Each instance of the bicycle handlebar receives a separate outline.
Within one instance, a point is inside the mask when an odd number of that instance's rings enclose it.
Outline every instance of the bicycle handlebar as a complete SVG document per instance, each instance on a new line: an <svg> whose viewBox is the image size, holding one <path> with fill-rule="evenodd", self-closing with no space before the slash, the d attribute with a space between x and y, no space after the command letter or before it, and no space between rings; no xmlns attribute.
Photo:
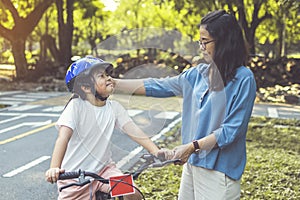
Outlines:
<svg viewBox="0 0 300 200"><path fill-rule="evenodd" d="M103 178L97 174L92 172L88 172L79 170L78 171L70 172L66 172L59 175L58 179L61 180L65 180L70 179L79 178L79 182L75 182L75 183L68 184L59 188L59 191L61 191L66 188L73 186L83 186L87 184L92 182L93 179L101 182L107 184L109 183L109 180ZM94 178L92 179L88 179L84 178L87 176Z"/></svg>
<svg viewBox="0 0 300 200"><path fill-rule="evenodd" d="M60 174L59 173L59 178L57 179L62 180L77 178L79 177L80 173L81 170L73 172L67 172Z"/></svg>
<svg viewBox="0 0 300 200"><path fill-rule="evenodd" d="M141 156L147 161L139 167L132 175L133 175L133 179L136 180L141 173L145 170L149 168L157 168L165 166L172 163L175 164L180 163L181 161L180 159L166 160L165 159L165 158L160 156L156 157L153 155L149 154L145 154Z"/></svg>
<svg viewBox="0 0 300 200"><path fill-rule="evenodd" d="M59 175L58 179L61 180L79 178L79 182L72 183L61 187L60 189L59 187L59 191L61 191L66 188L73 186L83 186L95 180L99 181L103 183L108 184L109 183L109 179L105 179L97 174L96 173L79 170L78 171L70 172L66 172ZM182 161L180 159L168 160L162 160L165 159L160 156L159 157L155 157L154 155L149 154L146 154L142 155L142 158L146 160L136 171L137 172L131 173L135 181L141 173L145 170L149 168L158 168L172 163L177 164L175 163L179 163ZM86 176L92 177L88 179L87 179Z"/></svg>
<svg viewBox="0 0 300 200"><path fill-rule="evenodd" d="M73 186L83 186L91 182L91 181L92 180L88 179L83 182L77 182L66 185L59 188L60 193L63 189Z"/></svg>

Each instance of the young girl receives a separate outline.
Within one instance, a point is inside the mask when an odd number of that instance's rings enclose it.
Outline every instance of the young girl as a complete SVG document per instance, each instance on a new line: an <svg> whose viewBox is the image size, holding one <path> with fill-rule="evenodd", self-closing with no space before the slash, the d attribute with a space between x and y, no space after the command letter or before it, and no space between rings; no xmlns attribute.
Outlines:
<svg viewBox="0 0 300 200"><path fill-rule="evenodd" d="M85 57L74 62L69 68L66 75L66 81L69 91L74 94L66 106L56 125L59 131L52 157L50 168L45 172L46 180L51 183L57 182L58 189L74 180L58 180L59 174L65 171L76 171L80 169L97 173L104 178L121 175L122 173L111 160L111 152L109 146L115 125L119 127L135 141L141 145L152 154L157 155L159 149L134 123L128 115L127 112L118 102L107 99L114 90L114 81L109 75L112 69L112 65L100 59L92 57ZM92 186L87 185L83 187L72 187L65 189L59 193L58 199L89 199L91 187L93 198L96 191L100 190L104 192L109 192L109 188L108 184L103 184L95 180ZM140 194L136 193L131 195L126 196L125 199L141 199Z"/></svg>

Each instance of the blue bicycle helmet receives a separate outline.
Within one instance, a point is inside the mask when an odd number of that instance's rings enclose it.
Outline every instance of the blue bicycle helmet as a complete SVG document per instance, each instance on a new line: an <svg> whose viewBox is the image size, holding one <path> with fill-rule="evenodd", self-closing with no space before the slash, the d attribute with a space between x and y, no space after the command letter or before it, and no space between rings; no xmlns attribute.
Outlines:
<svg viewBox="0 0 300 200"><path fill-rule="evenodd" d="M66 73L65 80L67 86L69 91L72 92L73 92L74 82L77 76L82 75L86 75L86 76L90 75L91 69L95 68L96 67L102 67L109 75L111 72L113 67L111 63L106 62L99 58L94 57L90 56L86 56L86 57L79 59L71 64L68 69Z"/></svg>

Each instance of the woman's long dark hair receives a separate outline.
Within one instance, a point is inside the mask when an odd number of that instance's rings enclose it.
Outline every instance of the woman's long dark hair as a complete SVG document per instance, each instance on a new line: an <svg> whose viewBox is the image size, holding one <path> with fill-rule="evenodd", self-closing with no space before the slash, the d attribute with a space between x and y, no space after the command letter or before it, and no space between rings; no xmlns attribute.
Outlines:
<svg viewBox="0 0 300 200"><path fill-rule="evenodd" d="M215 41L215 46L213 58L214 63L213 64L218 69L219 77L221 76L223 82L221 87L226 86L228 82L234 79L236 73L236 69L241 66L245 66L247 62L248 58L248 50L243 35L242 30L234 16L230 14L223 10L217 10L209 13L203 17L199 26L203 26L208 31L210 35ZM212 90L221 89L219 84L217 80Z"/></svg>

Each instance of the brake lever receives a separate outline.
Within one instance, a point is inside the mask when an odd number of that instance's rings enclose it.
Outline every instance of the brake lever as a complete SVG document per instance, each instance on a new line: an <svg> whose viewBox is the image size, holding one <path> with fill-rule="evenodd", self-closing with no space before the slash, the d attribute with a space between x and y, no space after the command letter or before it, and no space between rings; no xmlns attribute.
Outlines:
<svg viewBox="0 0 300 200"><path fill-rule="evenodd" d="M80 170L80 172L79 170L80 174L78 178L79 178L79 183L85 182L86 178L85 180L85 172Z"/></svg>

